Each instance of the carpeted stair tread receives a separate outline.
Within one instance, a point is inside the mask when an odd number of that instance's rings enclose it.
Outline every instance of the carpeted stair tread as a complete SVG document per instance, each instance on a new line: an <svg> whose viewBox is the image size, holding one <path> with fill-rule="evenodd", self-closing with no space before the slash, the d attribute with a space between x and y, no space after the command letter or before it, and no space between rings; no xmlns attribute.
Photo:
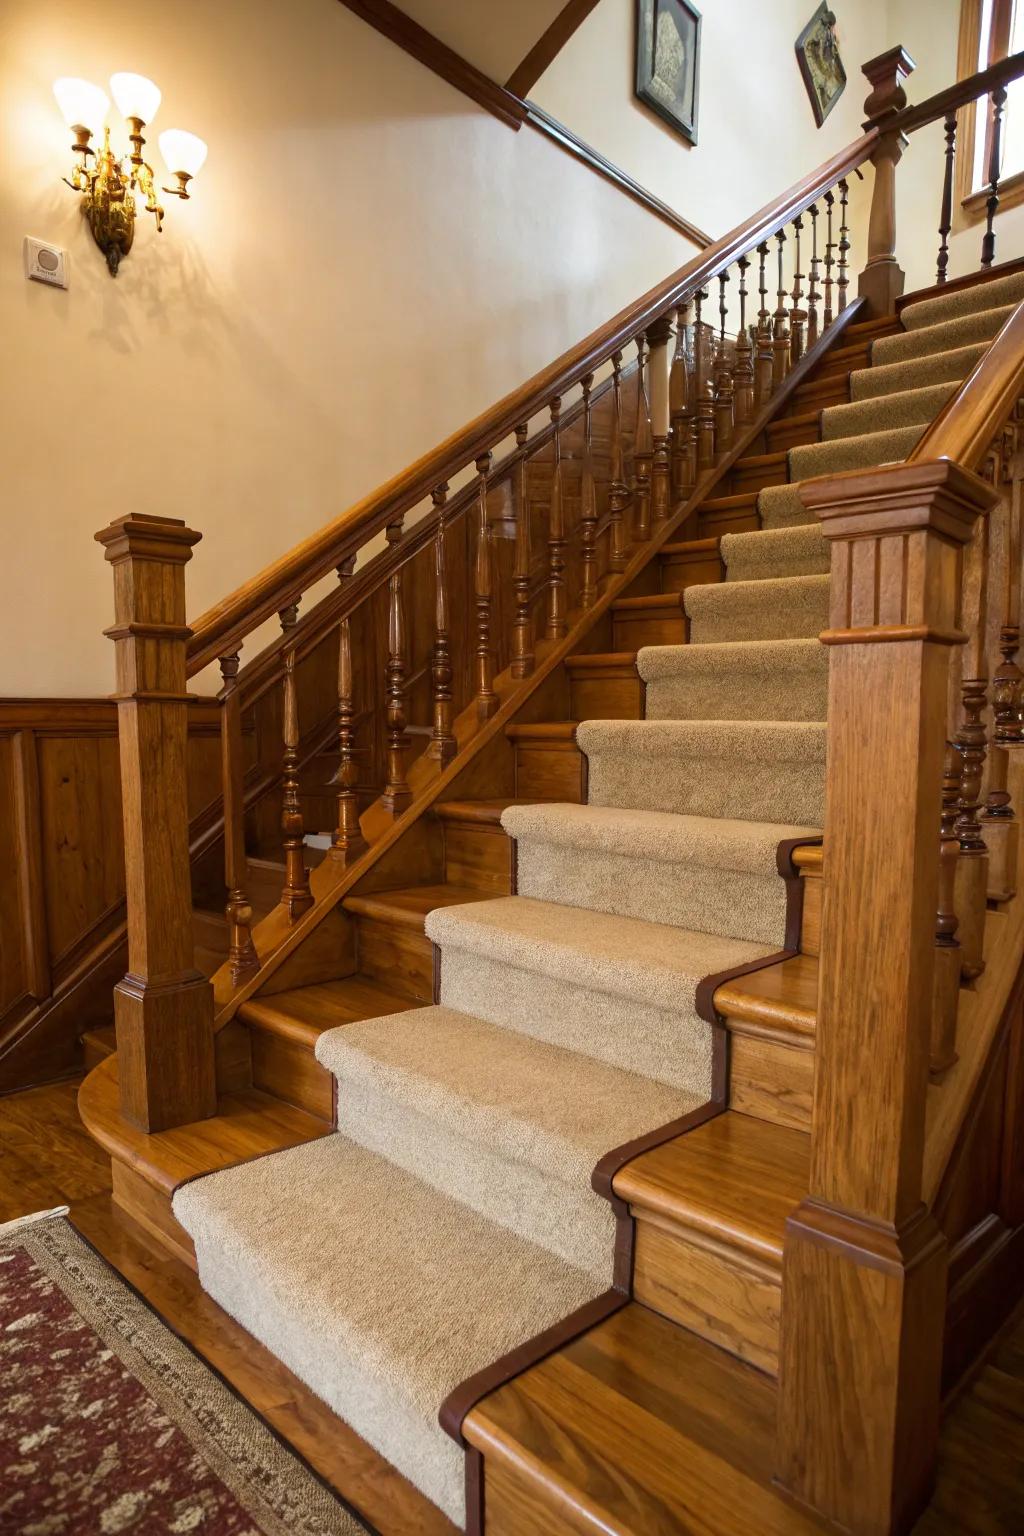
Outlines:
<svg viewBox="0 0 1024 1536"><path fill-rule="evenodd" d="M770 823L646 810L567 804L513 808L503 815L503 827L517 843L517 888L520 895L568 907L581 908L778 948L785 940L786 891L776 867L779 842L815 838L815 825Z"/></svg>
<svg viewBox="0 0 1024 1536"><path fill-rule="evenodd" d="M645 647L638 652L637 668L646 685L646 715L647 719L800 720L824 720L827 712L828 650L816 639L798 639L725 642L707 644Z"/></svg>
<svg viewBox="0 0 1024 1536"><path fill-rule="evenodd" d="M906 388L899 392L891 392L877 397L835 405L824 409L821 414L821 436L823 442L834 442L849 438L890 431L904 427L926 425L930 423L956 389L959 381L954 380Z"/></svg>
<svg viewBox="0 0 1024 1536"><path fill-rule="evenodd" d="M857 402L920 387L953 381L961 383L986 351L987 343L976 343L931 354L927 357L857 369L850 374L850 401Z"/></svg>
<svg viewBox="0 0 1024 1536"><path fill-rule="evenodd" d="M781 721L726 721L615 720L582 722L577 729L577 743L588 759L589 805L661 811L696 816L819 825L823 815L826 727L823 722Z"/></svg>
<svg viewBox="0 0 1024 1536"><path fill-rule="evenodd" d="M195 1241L201 1282L205 1290L458 1525L464 1526L464 1454L437 1423L441 1403L456 1384L571 1313L605 1289L603 1283L338 1134L184 1185L174 1196L174 1214Z"/></svg>
<svg viewBox="0 0 1024 1536"><path fill-rule="evenodd" d="M434 1006L399 1013L323 1034L317 1044L317 1060L338 1078L340 1123L344 1129L346 1096L353 1084L372 1085L398 1104L432 1121L436 1158L443 1164L442 1138L449 1135L488 1148L509 1162L526 1164L559 1181L589 1192L591 1171L605 1151L688 1112L707 1099L707 1093L695 1095L448 1007Z"/></svg>
<svg viewBox="0 0 1024 1536"><path fill-rule="evenodd" d="M924 432L926 423L790 448L788 457L789 483L765 487L758 493L757 510L764 528L789 527L816 521L803 505L799 495L799 482L804 479L905 460Z"/></svg>
<svg viewBox="0 0 1024 1536"><path fill-rule="evenodd" d="M820 524L816 519L814 523L785 528L726 534L721 539L720 552L725 565L727 581L785 578L795 576L828 574L830 563L830 549L821 532Z"/></svg>
<svg viewBox="0 0 1024 1536"><path fill-rule="evenodd" d="M639 1000L670 1012L678 1010L703 977L762 956L766 948L708 934L515 896L483 902L470 909L440 911L427 917L427 933L433 941L487 960L500 959L516 968L553 978L566 978L575 986L617 999ZM492 1005L506 1017L492 1020L519 1029L520 1024L498 996ZM585 1036L568 1047L588 1053L591 1043ZM443 995L446 980L442 963L441 982ZM567 805L569 813L581 808Z"/></svg>
<svg viewBox="0 0 1024 1536"><path fill-rule="evenodd" d="M871 365L887 365L973 344L991 342L1013 312L1015 305L1009 304L1002 307L968 313L956 319L901 332L879 338L871 345Z"/></svg>
<svg viewBox="0 0 1024 1536"><path fill-rule="evenodd" d="M773 953L776 945L733 939L520 896L487 903L478 923L445 925L437 933L442 946L439 1003L626 1071L649 1077L704 1098L710 1093L713 1043L706 1021L697 1014L697 984L702 978Z"/></svg>
<svg viewBox="0 0 1024 1536"><path fill-rule="evenodd" d="M905 305L900 311L899 318L905 329L911 331L957 320L965 316L1018 304L1024 297L1024 270L995 278Z"/></svg>
<svg viewBox="0 0 1024 1536"><path fill-rule="evenodd" d="M829 575L821 574L770 579L735 581L690 587L686 592L686 609L690 622L690 643L698 647L709 643L816 638L827 626L829 607Z"/></svg>

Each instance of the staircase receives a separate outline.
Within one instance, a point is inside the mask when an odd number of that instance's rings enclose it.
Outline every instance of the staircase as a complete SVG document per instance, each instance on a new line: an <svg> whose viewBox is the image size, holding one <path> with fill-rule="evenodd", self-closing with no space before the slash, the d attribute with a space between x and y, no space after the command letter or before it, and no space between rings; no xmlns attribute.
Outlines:
<svg viewBox="0 0 1024 1536"><path fill-rule="evenodd" d="M196 1068L166 1123L144 1128L128 1109L116 1056L99 1061L81 1089L82 1118L115 1159L115 1197L173 1251L196 1262L203 1287L460 1528L487 1532L825 1531L826 1516L866 1500L851 1529L908 1529L922 1491L896 1492L908 1455L890 1421L863 1403L854 1438L889 1433L896 1475L856 1473L840 1491L802 1484L815 1456L789 1464L802 1439L830 1442L802 1326L842 1288L823 1271L808 1281L800 1235L827 1209L848 1255L879 1246L855 1273L930 1274L941 1238L916 1236L925 1208L944 1207L955 1267L990 1216L959 1209L946 1179L955 1141L984 1116L979 1082L1000 1032L1024 933L1020 899L955 899L982 936L959 1072L928 1053L931 1020L949 1001L906 979L918 1023L903 1030L885 988L904 984L893 961L864 962L864 943L885 947L886 913L865 892L862 955L835 965L855 845L872 843L887 798L925 806L892 869L899 898L915 899L913 870L937 865L940 830L925 755L910 749L874 789L853 769L859 746L841 709L849 638L870 629L900 667L964 640L936 621L960 571L951 491L933 522L898 525L899 560L866 567L867 539L815 509L814 496L862 498L947 463L923 452L1024 315L1024 273L1013 266L874 315L847 297L840 238L834 312L832 208L846 224L846 175L896 128L884 111L871 135L801 188L797 222L828 209L826 261L782 284L774 317L765 305L767 244L796 205L792 197L648 304L635 372L625 375L615 328L601 391L583 348L580 409L566 422L550 377L551 429L529 458L523 429L498 475L468 430L477 477L462 492L469 618L460 684L441 475L425 533L377 518L390 544L365 591L388 597L384 794L361 806L353 748L354 655L348 610L339 598L305 631L305 658L336 654L340 740L333 847L310 873L296 762L300 643L283 646L285 890L264 918L243 885L255 868L226 773L227 961L214 973L216 1114L201 1113L204 1029L180 1037ZM845 1194L844 1179L869 1183L896 1100L916 1084L917 1154L938 1176L886 1226ZM834 977L856 978L861 965L894 1043L925 1036L918 1072L890 1073L882 1023L857 1054L861 1094L822 1110L844 1060L835 1043ZM937 1414L946 1253L940 1283L906 1313L929 1320L907 1356L883 1350L872 1388L920 1398L919 1446ZM757 261L762 311L726 344L724 282L719 336L702 320L703 289L738 255L740 287ZM428 667L411 668L398 548L407 562L431 556L437 581ZM914 944L931 983L934 946L947 942L934 877L915 908ZM241 602L197 626L194 667L237 639ZM413 677L428 680L433 723L412 763L404 709ZM987 786L1012 801L1022 781L1017 757L993 744ZM1015 375L975 434L986 449L1023 389ZM964 664L953 708L965 765L973 738ZM345 545L345 530L303 555L310 583ZM922 696L945 709L946 675L922 658ZM910 1133L889 1156L901 1190L914 1184ZM248 601L250 623L284 592L280 572ZM227 765L242 713L229 678L225 701ZM954 786L962 818L983 803L965 768ZM859 1370L823 1361L840 1400ZM957 493L982 507L985 487L966 475ZM931 619L913 627L920 570ZM978 647L989 621L957 609ZM870 1327L872 1301L853 1298L849 1315ZM1000 1205L1009 1244L1024 1225ZM900 1504L888 1526L869 1501ZM665 293L678 341L670 364ZM878 1316L903 1317L887 1292ZM885 1090L872 1092L870 1050ZM215 951L212 921L196 941Z"/></svg>

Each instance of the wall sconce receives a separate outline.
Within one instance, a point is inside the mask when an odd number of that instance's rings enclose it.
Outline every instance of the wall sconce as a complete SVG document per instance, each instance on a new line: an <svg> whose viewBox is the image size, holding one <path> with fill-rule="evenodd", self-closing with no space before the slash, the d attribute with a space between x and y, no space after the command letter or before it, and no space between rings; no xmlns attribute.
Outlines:
<svg viewBox="0 0 1024 1536"><path fill-rule="evenodd" d="M121 259L129 253L133 241L136 213L142 209L154 215L158 232L162 230L164 210L157 199L153 168L143 159L143 128L153 120L162 98L157 85L140 75L123 72L112 75L109 85L118 108L128 123L131 152L128 156L114 157L105 120L110 104L104 90L86 81L65 77L54 82L54 93L65 120L75 136L71 149L78 158L66 183L82 197L82 210L96 242L105 255L110 273L116 277ZM201 139L183 130L171 129L159 135L161 154L177 185L163 188L164 193L188 200L188 184L206 162L207 146ZM98 152L91 147L91 139L103 129L103 146Z"/></svg>

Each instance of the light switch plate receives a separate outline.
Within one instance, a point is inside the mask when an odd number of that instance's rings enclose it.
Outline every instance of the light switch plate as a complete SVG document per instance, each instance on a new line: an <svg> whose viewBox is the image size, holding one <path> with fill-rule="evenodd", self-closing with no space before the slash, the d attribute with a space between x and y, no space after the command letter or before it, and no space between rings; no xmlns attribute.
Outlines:
<svg viewBox="0 0 1024 1536"><path fill-rule="evenodd" d="M26 237L24 243L25 269L27 278L63 288L68 288L68 256L66 251L48 242L32 237Z"/></svg>

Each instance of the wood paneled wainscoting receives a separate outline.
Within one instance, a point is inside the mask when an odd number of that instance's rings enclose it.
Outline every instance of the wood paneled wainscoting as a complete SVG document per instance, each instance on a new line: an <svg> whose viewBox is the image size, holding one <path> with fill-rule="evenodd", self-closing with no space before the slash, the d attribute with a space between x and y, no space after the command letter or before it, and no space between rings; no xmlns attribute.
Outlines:
<svg viewBox="0 0 1024 1536"><path fill-rule="evenodd" d="M112 988L125 971L125 875L116 704L104 699L0 700L0 1093L65 1076L81 1066L80 1037L86 1028L112 1018ZM189 807L192 820L211 810L220 793L220 733L218 701L198 700L189 707Z"/></svg>

